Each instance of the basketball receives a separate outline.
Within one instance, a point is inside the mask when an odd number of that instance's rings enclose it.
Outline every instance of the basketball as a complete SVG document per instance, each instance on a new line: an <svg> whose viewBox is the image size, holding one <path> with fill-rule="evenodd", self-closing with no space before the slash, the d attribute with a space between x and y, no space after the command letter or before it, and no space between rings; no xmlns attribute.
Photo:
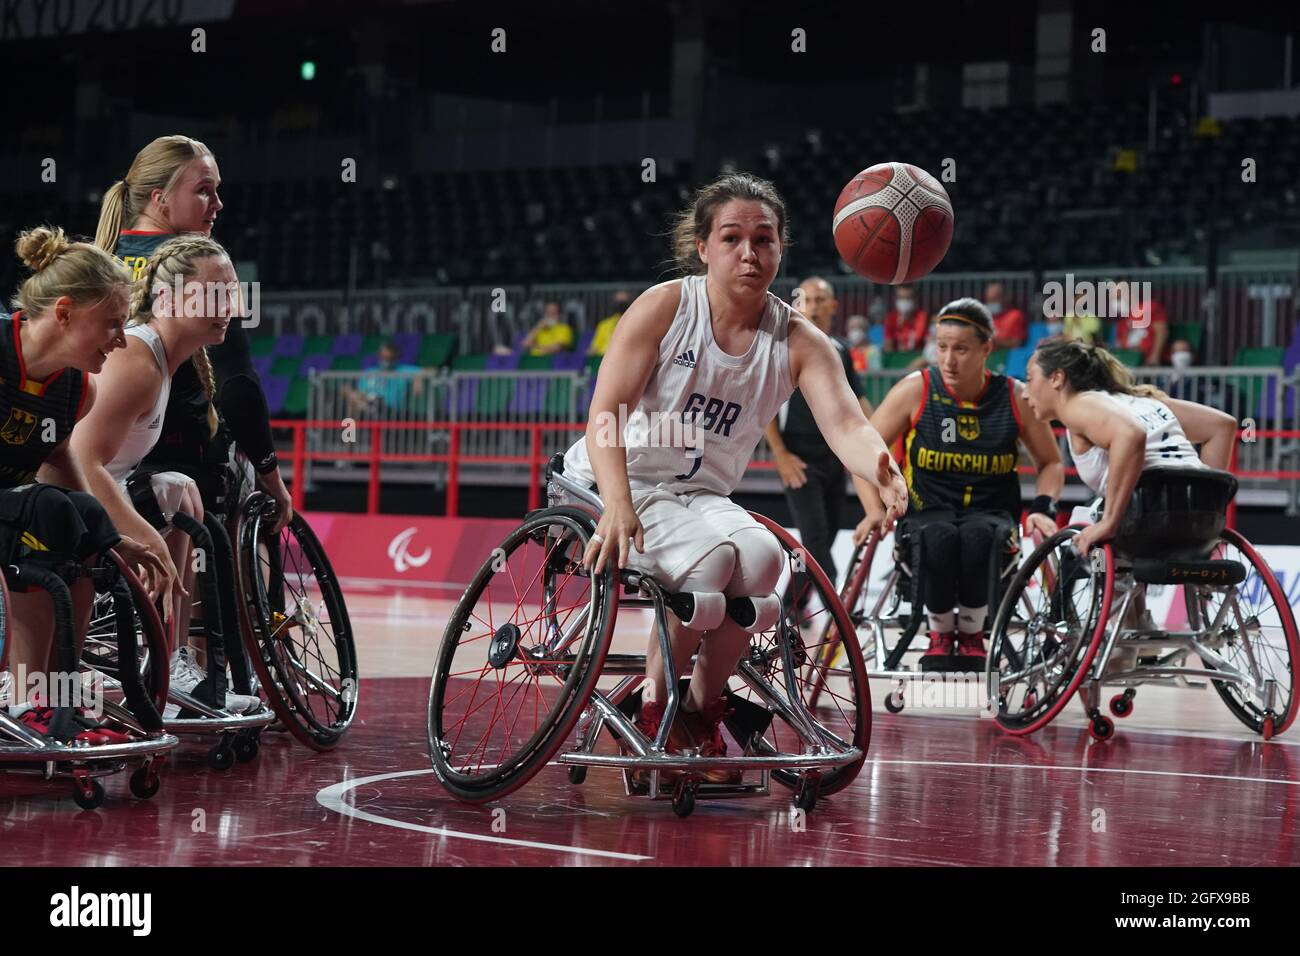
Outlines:
<svg viewBox="0 0 1300 956"><path fill-rule="evenodd" d="M836 202L833 223L834 242L841 258L857 273L873 281L890 284L907 283L929 274L940 262L948 250L953 235L954 219L950 199L939 181L915 165L887 161L870 167L857 174L842 190Z"/></svg>

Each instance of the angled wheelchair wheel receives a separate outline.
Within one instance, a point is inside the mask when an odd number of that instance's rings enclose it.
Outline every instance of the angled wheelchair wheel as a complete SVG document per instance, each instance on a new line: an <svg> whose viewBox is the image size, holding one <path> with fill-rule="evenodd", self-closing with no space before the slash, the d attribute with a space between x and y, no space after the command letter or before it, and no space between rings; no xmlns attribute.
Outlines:
<svg viewBox="0 0 1300 956"><path fill-rule="evenodd" d="M243 637L263 692L283 726L306 746L319 751L330 750L340 742L355 715L360 690L354 638L342 591L326 555L310 526L298 513L278 535L272 532L275 504L269 496L258 492L248 497L235 516L232 538L237 550L235 578Z"/></svg>
<svg viewBox="0 0 1300 956"><path fill-rule="evenodd" d="M756 707L743 709L759 716L759 707L771 716L766 728L759 731L748 728L740 711L728 726L739 742L753 753L802 755L808 752L808 720L815 722L813 745L829 750L857 748L859 755L847 765L819 774L815 787L816 795L827 796L851 784L863 764L870 740L871 704L865 664L852 622L823 570L784 528L762 515L750 514L773 533L785 553L786 567L779 580L777 594L782 599L783 613L775 628L752 636L750 647L729 687L732 695ZM801 566L813 591L802 608L786 594ZM809 785L808 776L800 771L774 770L772 777L796 793ZM836 641L841 654L829 645ZM749 740L739 739L749 730Z"/></svg>
<svg viewBox="0 0 1300 956"><path fill-rule="evenodd" d="M591 516L578 508L557 507L533 513L488 556L452 612L438 649L427 711L428 743L435 773L449 793L471 803L501 798L525 783L547 763L569 736L599 677L612 637L618 607L617 584L613 567L594 577L580 563L595 525Z"/></svg>
<svg viewBox="0 0 1300 956"><path fill-rule="evenodd" d="M1200 655L1206 668L1232 672L1244 682L1214 680L1213 686L1233 714L1246 726L1267 738L1285 731L1295 718L1294 670L1300 657L1296 620L1286 595L1269 566L1255 548L1234 530L1225 528L1211 558L1234 561L1246 568L1246 579L1240 584L1228 588L1191 584L1183 585L1189 629L1206 632L1197 640L1206 652Z"/></svg>
<svg viewBox="0 0 1300 956"><path fill-rule="evenodd" d="M1104 636L1114 593L1114 557L1110 544L1097 545L1086 558L1080 558L1071 546L1078 529L1068 527L1042 542L1017 571L999 605L992 632L986 677L987 691L1000 727L1014 734L1030 734L1048 723L1060 712L1086 676Z"/></svg>
<svg viewBox="0 0 1300 956"><path fill-rule="evenodd" d="M131 601L124 607L112 589L97 587L81 658L83 666L93 669L119 684L131 678L122 669L122 641L129 632L124 626L129 619L133 623L134 654L144 691L160 715L165 706L169 687L169 656L166 632L159 616L142 583L114 550L101 559L101 568L113 567L126 585Z"/></svg>

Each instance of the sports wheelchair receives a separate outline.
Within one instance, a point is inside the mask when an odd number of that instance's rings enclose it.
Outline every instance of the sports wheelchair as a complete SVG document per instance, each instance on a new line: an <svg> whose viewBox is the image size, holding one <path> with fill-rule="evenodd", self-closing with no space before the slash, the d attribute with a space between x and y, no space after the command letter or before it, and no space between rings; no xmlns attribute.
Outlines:
<svg viewBox="0 0 1300 956"><path fill-rule="evenodd" d="M1225 512L1238 487L1232 474L1205 469L1163 468L1144 471L1114 540L1097 546L1082 559L1071 543L1083 525L1070 526L1040 544L1018 570L999 607L992 632L986 682L997 722L1011 734L1029 734L1051 722L1079 689L1093 739L1104 740L1115 734L1114 721L1101 710L1101 688L1106 685L1124 688L1107 703L1112 717L1129 716L1138 685L1205 686L1208 681L1238 720L1267 740L1287 729L1296 714L1292 675L1300 652L1292 607L1267 563L1239 533L1225 527ZM1175 613L1186 615L1186 629L1162 631L1136 612L1151 586L1174 586ZM1200 666L1187 663L1194 654Z"/></svg>
<svg viewBox="0 0 1300 956"><path fill-rule="evenodd" d="M582 784L590 767L622 770L625 793L670 800L677 816L690 814L698 798L765 795L772 779L794 793L795 806L809 812L820 798L849 786L864 763L870 735L870 700L865 665L856 643L850 643L840 667L818 669L826 618L848 629L847 617L826 576L783 528L761 515L753 516L776 536L787 558L775 593L785 594L795 573L804 570L820 599L803 612L787 608L767 632L755 633L728 686L726 729L740 749L740 755L706 758L695 752L667 753L667 737L686 685L673 670L667 614L681 601L648 575L611 566L597 575L582 566L582 557L604 506L594 491L564 476L560 454L547 467L548 507L529 513L480 567L450 617L438 649L428 705L428 740L434 771L446 790L460 800L478 804L505 796L526 783L557 755L573 784ZM646 737L633 723L646 667L646 654L611 653L618 615L632 609L652 610L655 631L667 670L665 712L656 740ZM644 641L646 615L635 613L633 627L619 636ZM595 751L604 729L620 744L618 754ZM733 783L707 782L704 773L740 770ZM815 680L822 686L820 705L810 704Z"/></svg>
<svg viewBox="0 0 1300 956"><path fill-rule="evenodd" d="M267 704L254 714L237 715L192 696L172 691L168 700L181 708L180 716L168 719L167 728L177 734L219 735L208 753L208 764L222 771L257 757L262 731L273 723L316 751L330 750L341 740L354 716L359 688L353 635L341 589L317 537L299 514L277 535L272 533L276 507L272 498L260 492L240 494L248 486L232 470L228 477L216 482L210 475L198 481L206 509L202 524L185 514L153 515L148 496L132 493L143 515L156 524L174 522L210 560L198 575L200 591L196 605L202 619L191 623L190 633L208 638L208 682L214 700L224 700L227 662L232 686L237 693L264 696ZM97 607L83 660L107 674L114 674L117 664L112 648L100 640L108 628ZM169 656L146 658L166 670ZM240 640L223 640L237 628ZM138 476L148 488L147 471Z"/></svg>
<svg viewBox="0 0 1300 956"><path fill-rule="evenodd" d="M912 646L927 619L924 606L923 578L918 572L926 562L918 531L904 518L897 524L893 536L892 566L877 593L871 592L871 570L883 537L875 530L854 551L839 595L852 627L841 633L834 620L825 621L826 631L821 640L827 668L843 654L844 635L853 635L865 660L869 677L892 680L895 684L883 702L887 711L896 714L905 710L907 683L922 674L918 662L927 645ZM992 539L988 564L989 608L995 609L1016 570L1020 556L1020 535L1016 523L1009 519ZM813 702L818 701L821 687L814 686Z"/></svg>
<svg viewBox="0 0 1300 956"><path fill-rule="evenodd" d="M108 551L93 568L71 560L59 561L42 556L23 558L4 568L0 581L0 670L9 675L7 638L11 620L10 589L43 589L53 600L57 675L45 675L47 679L74 680L77 688L62 686L49 699L58 705L48 738L36 733L0 708L0 770L73 780L73 801L84 810L101 806L106 794L100 779L135 767L128 781L132 794L146 800L160 790L159 770L166 753L178 745L178 737L165 732L160 714L167 691L167 671L149 671L141 658L151 652L165 654L165 636L143 586L115 551ZM69 586L87 577L92 581L106 624L103 642L113 647L120 663L116 680L90 683L76 665L75 614ZM104 727L130 738L125 742L91 746L74 740L78 730L74 697L87 692L97 696Z"/></svg>

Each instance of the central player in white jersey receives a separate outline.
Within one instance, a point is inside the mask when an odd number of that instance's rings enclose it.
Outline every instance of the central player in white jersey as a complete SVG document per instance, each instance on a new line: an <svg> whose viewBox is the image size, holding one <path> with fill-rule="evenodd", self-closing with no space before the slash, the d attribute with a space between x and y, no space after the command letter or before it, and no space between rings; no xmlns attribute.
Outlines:
<svg viewBox="0 0 1300 956"><path fill-rule="evenodd" d="M1166 467L1203 467L1228 469L1238 422L1224 412L1193 402L1173 399L1151 386L1134 384L1121 362L1103 348L1072 340L1054 339L1039 345L1028 365L1026 397L1036 417L1042 421L1058 420L1066 426L1074 463L1083 482L1108 501L1129 502L1144 470ZM1107 508L1099 521L1086 527L1074 540L1077 550L1085 555L1093 544L1114 537L1126 508ZM1201 445L1199 456L1194 445Z"/></svg>
<svg viewBox="0 0 1300 956"><path fill-rule="evenodd" d="M784 557L775 538L728 498L743 474L764 429L796 387L801 390L826 441L849 471L879 488L885 505L896 516L906 508L907 492L901 473L850 389L831 341L816 326L770 292L789 235L784 202L770 182L737 172L704 187L678 219L674 247L683 278L649 288L626 310L613 335L594 390L586 434L565 455L566 476L595 484L605 508L584 560L598 572L610 561L648 573L671 592L692 595L690 610L671 626L676 671L682 674L699 648L689 690L669 738L670 748L697 747L707 757L726 753L719 727L725 712L722 691L754 634L772 627L780 610L775 591ZM652 738L662 721L664 670L657 641L649 642L646 684L638 724Z"/></svg>

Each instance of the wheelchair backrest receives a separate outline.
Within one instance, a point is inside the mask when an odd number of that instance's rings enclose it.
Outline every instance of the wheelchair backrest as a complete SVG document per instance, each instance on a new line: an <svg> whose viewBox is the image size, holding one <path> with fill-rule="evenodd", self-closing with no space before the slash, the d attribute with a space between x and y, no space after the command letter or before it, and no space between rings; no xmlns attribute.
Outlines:
<svg viewBox="0 0 1300 956"><path fill-rule="evenodd" d="M1238 489L1237 479L1229 473L1217 470L1179 467L1175 468L1150 468L1144 471L1121 521L1115 544L1121 554L1137 558L1156 558L1197 559L1205 557L1213 548L1225 526L1227 509Z"/></svg>

